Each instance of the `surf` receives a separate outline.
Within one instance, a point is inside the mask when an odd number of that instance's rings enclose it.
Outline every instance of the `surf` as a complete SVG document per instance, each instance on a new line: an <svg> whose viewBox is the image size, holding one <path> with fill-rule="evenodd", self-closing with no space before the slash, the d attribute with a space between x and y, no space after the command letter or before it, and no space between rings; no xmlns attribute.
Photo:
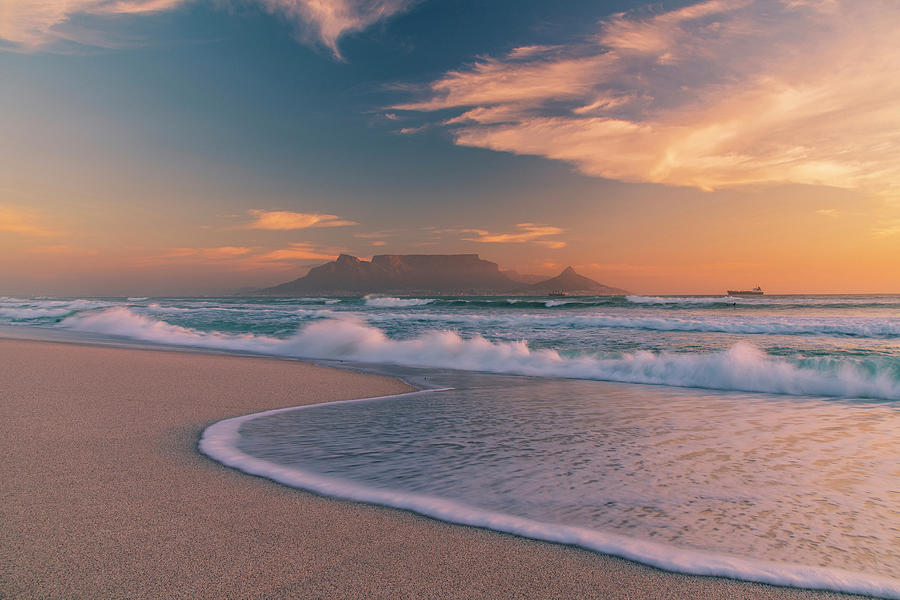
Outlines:
<svg viewBox="0 0 900 600"><path fill-rule="evenodd" d="M748 342L739 342L721 353L685 353L640 351L613 355L563 354L550 348L534 349L524 340L513 342L491 341L480 335L466 337L446 329L426 330L413 337L402 339L391 338L382 330L354 317L336 318L332 316L309 322L287 337L202 331L173 324L136 313L126 307L114 307L97 311L77 313L62 320L57 326L71 330L124 337L148 342L293 357L343 360L538 376L597 380L796 395L874 398L888 400L900 400L900 365L891 360L855 360L824 357L795 360L772 357Z"/></svg>

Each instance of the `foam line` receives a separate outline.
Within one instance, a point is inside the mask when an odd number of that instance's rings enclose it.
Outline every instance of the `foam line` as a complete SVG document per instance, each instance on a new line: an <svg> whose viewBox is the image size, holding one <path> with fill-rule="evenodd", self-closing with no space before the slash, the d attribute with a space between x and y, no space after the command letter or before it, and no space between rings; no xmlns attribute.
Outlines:
<svg viewBox="0 0 900 600"><path fill-rule="evenodd" d="M223 464L249 474L265 477L288 486L310 491L321 495L406 510L447 522L490 529L534 539L576 546L605 554L617 556L669 571L697 575L718 576L774 585L852 593L900 600L900 580L837 569L773 562L680 548L585 528L550 524L503 513L490 511L437 497L369 487L349 481L284 466L250 456L238 448L240 427L247 421L276 414L330 404L361 402L436 392L441 390L425 390L401 395L349 400L270 410L220 421L208 427L203 432L198 447L202 453Z"/></svg>
<svg viewBox="0 0 900 600"><path fill-rule="evenodd" d="M402 308L420 306L433 303L435 299L417 298L402 298L373 296L366 296L364 300L367 306L383 308Z"/></svg>
<svg viewBox="0 0 900 600"><path fill-rule="evenodd" d="M771 356L751 344L740 342L723 352L699 354L639 351L634 353L600 357L588 354L565 356L551 349L532 349L527 342L492 342L479 335L466 338L448 330L430 330L409 339L392 339L379 329L357 319L323 319L309 323L287 338L248 334L230 334L193 330L135 313L122 306L95 312L72 315L61 322L59 327L159 343L303 358L314 358L537 376L599 380L753 392L840 397L855 397L900 400L900 385L895 364L889 361L820 358L792 361Z"/></svg>

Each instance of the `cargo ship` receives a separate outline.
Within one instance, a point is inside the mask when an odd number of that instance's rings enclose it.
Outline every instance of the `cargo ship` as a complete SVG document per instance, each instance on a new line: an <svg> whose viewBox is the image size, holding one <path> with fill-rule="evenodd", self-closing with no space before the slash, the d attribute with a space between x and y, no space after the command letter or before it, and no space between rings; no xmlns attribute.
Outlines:
<svg viewBox="0 0 900 600"><path fill-rule="evenodd" d="M759 285L751 290L728 290L727 293L730 296L760 296L764 294L764 293Z"/></svg>

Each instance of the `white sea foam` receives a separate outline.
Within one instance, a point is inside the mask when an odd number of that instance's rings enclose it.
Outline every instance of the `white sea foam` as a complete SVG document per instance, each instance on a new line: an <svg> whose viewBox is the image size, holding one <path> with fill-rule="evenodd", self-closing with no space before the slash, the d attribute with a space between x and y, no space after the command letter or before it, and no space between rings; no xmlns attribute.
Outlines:
<svg viewBox="0 0 900 600"><path fill-rule="evenodd" d="M549 326L613 329L629 329L653 331L745 334L760 335L788 335L843 336L867 338L887 338L900 337L900 317L793 317L787 316L721 315L678 316L669 314L656 316L625 316L593 313L585 314L569 314L558 316L532 312L515 314L503 313L466 313L428 310L416 313L415 319L447 323L461 323L482 325L499 324L512 327ZM396 313L368 314L369 321L392 321L398 318Z"/></svg>
<svg viewBox="0 0 900 600"><path fill-rule="evenodd" d="M3 318L15 321L18 320L27 320L61 316L66 315L73 311L65 308L36 308L32 307L10 308L6 308L0 307L0 318Z"/></svg>
<svg viewBox="0 0 900 600"><path fill-rule="evenodd" d="M151 342L309 358L320 358L541 376L575 378L783 394L900 399L900 382L890 369L848 360L808 359L801 364L771 357L751 344L738 343L725 352L701 354L657 353L646 351L607 357L582 356L566 357L551 349L532 350L526 342L492 342L479 335L464 338L452 331L426 331L414 338L399 340L390 338L380 330L354 318L324 319L307 324L290 337L282 338L248 334L236 335L198 331L174 325L135 313L124 307L114 307L102 311L78 313L63 320L59 326L75 330L127 337Z"/></svg>
<svg viewBox="0 0 900 600"><path fill-rule="evenodd" d="M553 524L482 509L454 500L395 490L369 487L358 483L272 463L246 454L239 449L240 427L248 421L288 411L308 409L318 405L304 407L272 410L221 421L210 426L203 432L199 445L200 451L226 465L254 475L263 476L287 485L312 491L319 494L409 510L444 521L496 530L536 539L579 546L591 550L623 557L667 570L692 574L721 576L772 584L870 595L885 598L900 599L900 580L832 568L765 561L676 547L592 529ZM364 402L372 399L344 401Z"/></svg>
<svg viewBox="0 0 900 600"><path fill-rule="evenodd" d="M418 306L434 303L434 299L410 298L380 297L382 296L365 296L365 304L370 307L387 308L400 308Z"/></svg>
<svg viewBox="0 0 900 600"><path fill-rule="evenodd" d="M189 308L179 307L168 305L164 306L156 302L153 302L144 307L143 310L155 313L191 312L198 312L204 309Z"/></svg>
<svg viewBox="0 0 900 600"><path fill-rule="evenodd" d="M341 299L336 298L314 297L301 297L297 298L285 298L272 300L275 302L280 303L289 303L293 304L298 303L327 304L336 304L341 302Z"/></svg>
<svg viewBox="0 0 900 600"><path fill-rule="evenodd" d="M545 306L549 308L566 305L572 303L572 301L571 301L550 300L545 302Z"/></svg>
<svg viewBox="0 0 900 600"><path fill-rule="evenodd" d="M663 331L714 332L745 334L803 335L840 335L864 337L891 337L900 336L900 318L876 317L818 317L812 318L802 317L710 316L688 318L664 316L656 317L622 317L601 315L572 318L590 326L608 328L627 328Z"/></svg>
<svg viewBox="0 0 900 600"><path fill-rule="evenodd" d="M0 298L0 319L12 321L25 321L52 318L64 316L80 310L86 310L111 306L111 302L80 299L70 300L36 300L9 298Z"/></svg>

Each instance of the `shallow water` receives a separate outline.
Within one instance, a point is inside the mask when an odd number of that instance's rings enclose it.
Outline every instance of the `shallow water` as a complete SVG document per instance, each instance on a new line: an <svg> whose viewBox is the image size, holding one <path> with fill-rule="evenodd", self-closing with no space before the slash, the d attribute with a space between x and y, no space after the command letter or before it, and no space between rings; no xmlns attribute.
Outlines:
<svg viewBox="0 0 900 600"><path fill-rule="evenodd" d="M458 374L430 380L466 388L350 404L325 405L252 419L242 424L237 450L268 462L371 487L448 499L476 510L504 513L536 521L612 533L668 545L673 552L696 550L766 561L835 568L900 579L900 465L896 458L900 411L894 404L813 398L771 398L756 394L705 392L662 387L506 377L485 378Z"/></svg>

